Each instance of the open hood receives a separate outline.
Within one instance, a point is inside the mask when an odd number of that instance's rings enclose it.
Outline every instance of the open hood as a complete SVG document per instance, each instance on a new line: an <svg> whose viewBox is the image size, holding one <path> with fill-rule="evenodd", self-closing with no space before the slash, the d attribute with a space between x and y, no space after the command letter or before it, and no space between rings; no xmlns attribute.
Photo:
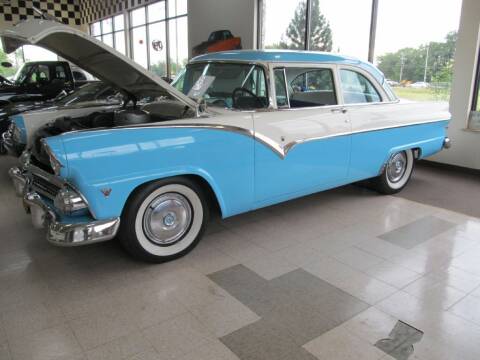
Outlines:
<svg viewBox="0 0 480 360"><path fill-rule="evenodd" d="M23 45L37 45L49 50L87 71L101 80L123 90L139 99L146 96L152 96L156 97L168 94L184 103L192 109L196 109L197 103L154 74L146 70L132 60L106 45L81 31L54 21L39 19L33 19L18 23L12 27L0 32L4 50L9 54Z"/></svg>

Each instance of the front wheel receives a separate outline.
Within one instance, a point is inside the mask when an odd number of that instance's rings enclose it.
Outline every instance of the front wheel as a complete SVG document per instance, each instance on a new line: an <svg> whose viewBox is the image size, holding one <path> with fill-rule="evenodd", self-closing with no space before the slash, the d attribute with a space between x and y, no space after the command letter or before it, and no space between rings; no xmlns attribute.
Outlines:
<svg viewBox="0 0 480 360"><path fill-rule="evenodd" d="M414 156L412 150L405 150L392 154L384 168L382 174L373 180L373 184L376 190L384 194L394 194L399 192L406 186L412 175L414 166Z"/></svg>
<svg viewBox="0 0 480 360"><path fill-rule="evenodd" d="M199 242L208 219L208 209L202 189L194 182L189 179L180 177L150 183L136 190L127 203L121 219L121 225L119 236L121 243L129 253L140 260L152 262L164 262L178 258L190 252Z"/></svg>

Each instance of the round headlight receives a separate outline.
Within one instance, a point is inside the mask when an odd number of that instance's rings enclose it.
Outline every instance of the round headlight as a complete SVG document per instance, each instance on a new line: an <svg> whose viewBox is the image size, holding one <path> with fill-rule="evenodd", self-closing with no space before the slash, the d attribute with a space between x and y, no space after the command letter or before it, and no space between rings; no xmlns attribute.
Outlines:
<svg viewBox="0 0 480 360"><path fill-rule="evenodd" d="M82 196L74 190L66 186L59 191L56 196L54 200L54 207L64 214L69 215L77 211L86 209L88 206Z"/></svg>

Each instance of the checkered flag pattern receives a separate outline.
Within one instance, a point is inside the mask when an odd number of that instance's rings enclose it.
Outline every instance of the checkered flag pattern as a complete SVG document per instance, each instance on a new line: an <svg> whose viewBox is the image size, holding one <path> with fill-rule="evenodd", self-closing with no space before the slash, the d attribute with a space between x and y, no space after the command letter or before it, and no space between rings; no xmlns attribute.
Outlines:
<svg viewBox="0 0 480 360"><path fill-rule="evenodd" d="M77 26L81 25L80 0L2 0L0 3L0 15L6 23L10 22L14 24L22 20L26 20L28 18L39 18L40 16L34 12L33 7L49 13L63 23L69 25Z"/></svg>
<svg viewBox="0 0 480 360"><path fill-rule="evenodd" d="M125 10L126 10L157 1L159 0L79 0L81 4L81 19L83 24L88 24L107 17L118 14Z"/></svg>

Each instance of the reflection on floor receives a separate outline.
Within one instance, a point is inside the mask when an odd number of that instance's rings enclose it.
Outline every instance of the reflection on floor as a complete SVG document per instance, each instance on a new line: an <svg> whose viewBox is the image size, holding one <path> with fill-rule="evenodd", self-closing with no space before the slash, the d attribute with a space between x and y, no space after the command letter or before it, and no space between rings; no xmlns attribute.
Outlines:
<svg viewBox="0 0 480 360"><path fill-rule="evenodd" d="M468 170L443 167L431 162L422 161L417 163L412 180L408 187L397 196L430 205L440 207L465 214L469 216L480 217L480 176L480 171L473 172Z"/></svg>
<svg viewBox="0 0 480 360"><path fill-rule="evenodd" d="M43 233L32 228L18 198L14 195L5 171L14 163L5 157L0 160L0 359L17 360L40 359L84 360L109 359L181 359L185 360L304 359L393 359L376 345L379 340L388 338L398 322L402 321L424 333L409 359L432 360L454 359L471 360L480 358L480 219L398 197L384 196L353 186L323 193L225 220L214 219L205 237L193 253L169 264L149 265L132 261L114 241L87 247L70 249L53 247L45 242Z"/></svg>

